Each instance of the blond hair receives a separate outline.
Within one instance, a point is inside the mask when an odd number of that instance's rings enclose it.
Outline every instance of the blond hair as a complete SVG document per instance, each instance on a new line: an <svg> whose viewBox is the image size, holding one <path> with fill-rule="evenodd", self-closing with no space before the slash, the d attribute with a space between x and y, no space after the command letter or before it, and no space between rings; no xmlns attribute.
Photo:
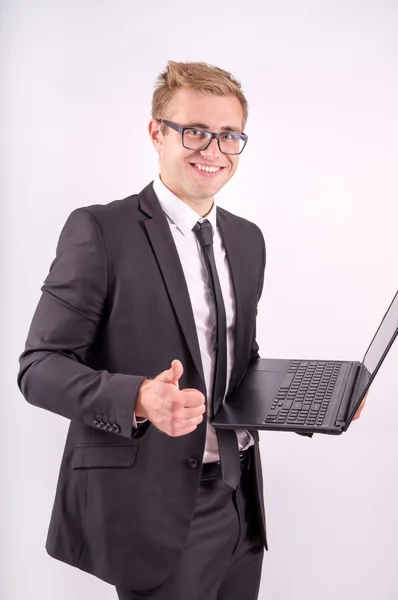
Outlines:
<svg viewBox="0 0 398 600"><path fill-rule="evenodd" d="M238 98L242 107L243 115L243 128L245 127L248 116L248 103L241 88L241 83L230 73L218 67L202 62L179 62L169 61L166 70L159 75L156 81L156 85L152 100L152 118L159 119L165 118L167 109L173 98L175 91L180 88L195 90L204 94L220 96L233 95ZM164 133L166 128L162 124L162 132Z"/></svg>

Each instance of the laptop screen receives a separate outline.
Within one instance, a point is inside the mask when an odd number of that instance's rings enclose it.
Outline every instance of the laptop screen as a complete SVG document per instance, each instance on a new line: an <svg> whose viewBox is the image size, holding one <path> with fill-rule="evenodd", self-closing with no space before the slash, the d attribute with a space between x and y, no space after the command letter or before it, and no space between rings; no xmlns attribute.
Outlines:
<svg viewBox="0 0 398 600"><path fill-rule="evenodd" d="M377 368L379 366L397 333L398 327L398 292L397 292L378 329L363 359L363 363L371 375L372 375Z"/></svg>
<svg viewBox="0 0 398 600"><path fill-rule="evenodd" d="M364 356L363 363L366 368L362 373L362 377L358 378L356 386L350 402L348 413L348 417L345 428L347 428L355 414L363 397L367 391L382 363L386 355L398 334L398 292L397 292L372 340L368 349Z"/></svg>

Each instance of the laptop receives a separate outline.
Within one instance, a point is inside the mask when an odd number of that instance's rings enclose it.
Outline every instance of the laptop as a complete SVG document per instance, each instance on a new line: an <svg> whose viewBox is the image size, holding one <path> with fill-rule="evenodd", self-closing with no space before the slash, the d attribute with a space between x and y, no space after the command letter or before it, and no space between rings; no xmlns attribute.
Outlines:
<svg viewBox="0 0 398 600"><path fill-rule="evenodd" d="M211 423L217 428L272 430L306 433L340 434L346 431L398 334L398 291L394 297L361 362L325 360L254 359L234 390L225 398Z"/></svg>

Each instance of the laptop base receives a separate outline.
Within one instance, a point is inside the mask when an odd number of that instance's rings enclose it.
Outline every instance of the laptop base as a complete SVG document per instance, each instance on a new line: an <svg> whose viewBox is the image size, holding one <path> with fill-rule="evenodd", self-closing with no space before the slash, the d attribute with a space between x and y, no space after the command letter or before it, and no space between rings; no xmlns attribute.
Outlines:
<svg viewBox="0 0 398 600"><path fill-rule="evenodd" d="M356 362L336 361L269 359L255 359L237 387L225 400L212 423L216 427L228 429L251 429L285 431L301 433L322 433L338 435L344 431L345 419L360 363Z"/></svg>

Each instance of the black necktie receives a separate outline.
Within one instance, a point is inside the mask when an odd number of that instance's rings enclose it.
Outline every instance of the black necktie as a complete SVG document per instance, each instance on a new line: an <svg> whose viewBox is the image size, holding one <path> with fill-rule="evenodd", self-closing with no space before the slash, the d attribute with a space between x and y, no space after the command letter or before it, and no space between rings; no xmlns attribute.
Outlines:
<svg viewBox="0 0 398 600"><path fill-rule="evenodd" d="M222 293L215 262L213 248L213 233L211 223L205 219L196 224L193 229L198 238L203 251L207 271L216 306L217 326L217 336L215 348L215 371L213 385L212 404L210 408L212 416L216 414L224 398L226 387L227 363L227 335L226 316ZM237 436L235 430L216 429L220 456L222 476L223 481L235 490L238 486L241 472Z"/></svg>

